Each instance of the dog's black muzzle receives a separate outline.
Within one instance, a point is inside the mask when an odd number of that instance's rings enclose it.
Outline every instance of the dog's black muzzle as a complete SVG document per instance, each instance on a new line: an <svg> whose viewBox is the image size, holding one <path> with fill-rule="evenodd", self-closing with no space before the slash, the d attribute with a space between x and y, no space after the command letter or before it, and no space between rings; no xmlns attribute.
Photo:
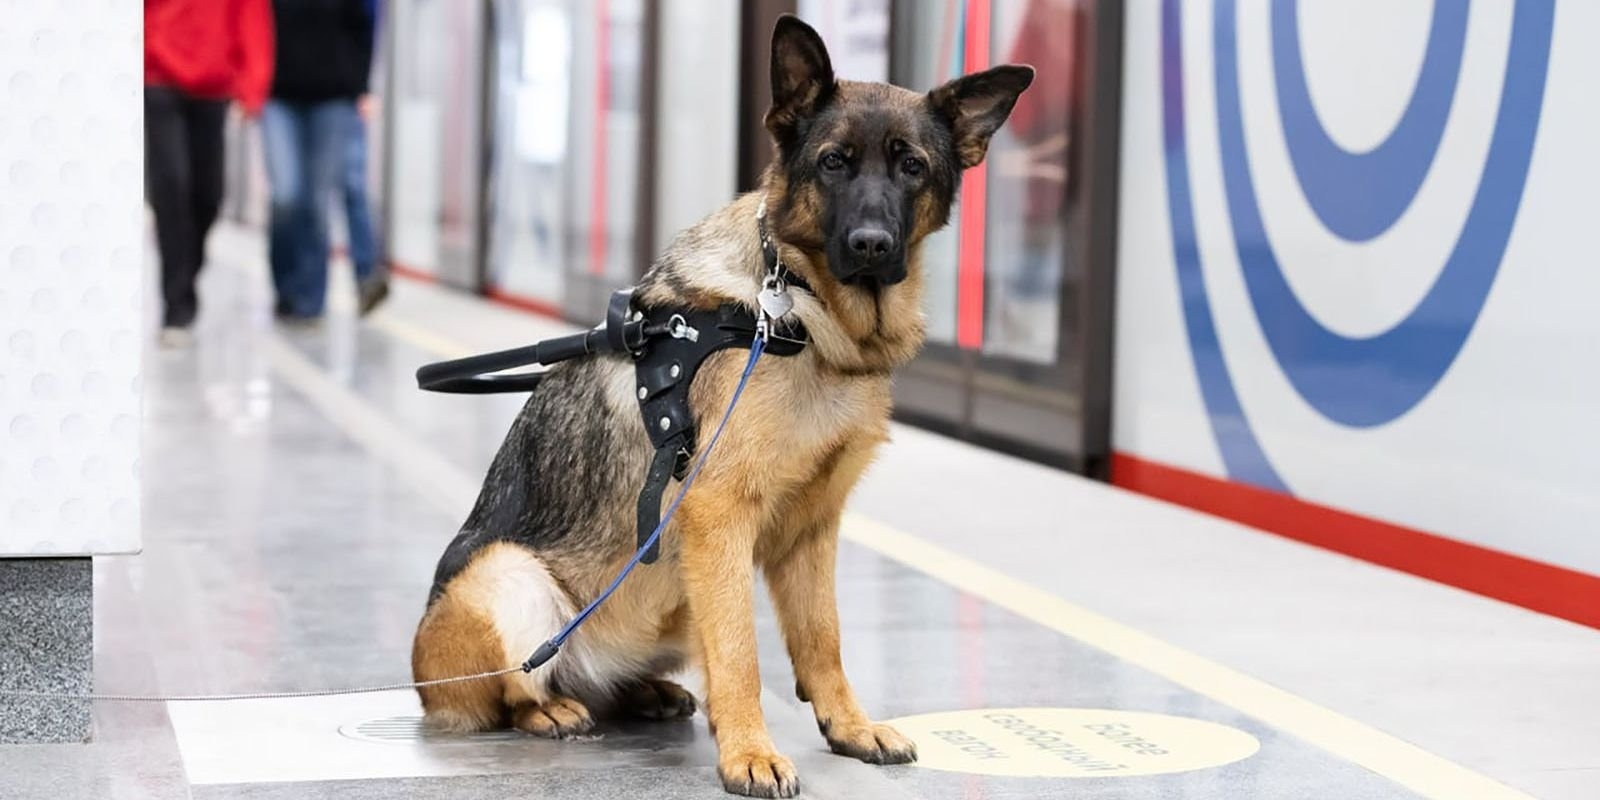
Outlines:
<svg viewBox="0 0 1600 800"><path fill-rule="evenodd" d="M830 269L841 283L875 290L902 282L908 277L905 255L898 238L883 227L869 226L850 231L841 241L836 241L829 259Z"/></svg>

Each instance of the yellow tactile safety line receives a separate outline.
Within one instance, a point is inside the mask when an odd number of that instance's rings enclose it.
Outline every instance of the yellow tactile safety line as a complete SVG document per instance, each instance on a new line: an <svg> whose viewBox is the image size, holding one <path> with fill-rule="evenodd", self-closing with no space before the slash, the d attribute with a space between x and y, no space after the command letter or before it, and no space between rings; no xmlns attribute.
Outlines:
<svg viewBox="0 0 1600 800"><path fill-rule="evenodd" d="M854 513L847 513L842 529L843 538L968 593L1165 678L1428 797L1444 800L1494 800L1515 798L1531 800L1531 796L1368 725L1086 609L925 540ZM457 357L475 352L453 340L388 314L373 317L372 324L395 338L442 357Z"/></svg>
<svg viewBox="0 0 1600 800"><path fill-rule="evenodd" d="M844 538L1037 623L1078 640L1224 704L1426 796L1445 800L1526 798L1530 796L1384 732L1084 608L917 537L849 512L842 528Z"/></svg>

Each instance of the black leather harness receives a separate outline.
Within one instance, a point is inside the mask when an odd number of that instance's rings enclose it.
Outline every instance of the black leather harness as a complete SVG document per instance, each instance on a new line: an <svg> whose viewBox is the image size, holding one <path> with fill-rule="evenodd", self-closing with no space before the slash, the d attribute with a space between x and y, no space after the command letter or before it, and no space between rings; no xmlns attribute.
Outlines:
<svg viewBox="0 0 1600 800"><path fill-rule="evenodd" d="M610 299L605 322L588 331L547 340L529 346L425 365L416 372L419 388L429 391L472 394L532 391L545 372L491 374L532 364L549 365L574 358L605 353L628 353L634 361L637 399L654 453L638 501L638 546L642 547L659 523L664 489L672 478L682 479L696 447L694 418L689 407L690 389L700 366L711 354L729 348L751 348L758 331L758 316L742 304L726 303L713 310L643 306L635 301L632 288L616 291ZM784 268L761 219L761 237L769 284L810 291L804 281ZM803 351L809 337L797 320L784 325L783 336L769 333L764 353L789 357ZM659 557L659 542L640 560L651 564Z"/></svg>

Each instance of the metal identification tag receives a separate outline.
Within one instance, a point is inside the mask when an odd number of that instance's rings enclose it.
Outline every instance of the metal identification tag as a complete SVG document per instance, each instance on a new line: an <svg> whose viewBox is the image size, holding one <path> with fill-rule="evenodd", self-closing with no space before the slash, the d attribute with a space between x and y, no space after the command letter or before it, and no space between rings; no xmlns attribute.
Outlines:
<svg viewBox="0 0 1600 800"><path fill-rule="evenodd" d="M758 304L767 318L774 321L782 318L792 311L794 304L794 300L780 280L769 279L758 295Z"/></svg>

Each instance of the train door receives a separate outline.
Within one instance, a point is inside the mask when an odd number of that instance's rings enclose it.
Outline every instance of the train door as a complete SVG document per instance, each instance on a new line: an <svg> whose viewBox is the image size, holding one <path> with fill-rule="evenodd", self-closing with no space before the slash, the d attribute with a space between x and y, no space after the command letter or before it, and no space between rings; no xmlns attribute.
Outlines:
<svg viewBox="0 0 1600 800"><path fill-rule="evenodd" d="M763 118L770 102L769 68L771 35L777 18L784 13L794 13L818 31L827 44L835 75L846 80L889 81L891 0L750 0L741 7L739 74L744 77L739 88L739 149L737 169L739 191L754 189L771 157L771 145Z"/></svg>
<svg viewBox="0 0 1600 800"><path fill-rule="evenodd" d="M924 244L930 342L923 355L896 378L897 411L907 420L1008 451L1089 473L1102 474L1108 448L1111 281L1114 221L1117 3L1105 0L893 0L891 74L895 83L924 91L960 75L1005 62L1032 63L1038 74L1006 125L994 138L985 164L968 172L949 226Z"/></svg>
<svg viewBox="0 0 1600 800"><path fill-rule="evenodd" d="M386 115L389 172L384 194L386 251L395 267L470 290L481 288L481 210L485 136L482 131L486 5L482 0L396 0L390 5L392 37Z"/></svg>
<svg viewBox="0 0 1600 800"><path fill-rule="evenodd" d="M611 291L635 281L641 269L637 244L641 186L641 155L645 144L644 83L649 4L641 0L502 0L493 3L494 31L488 93L492 97L487 276L487 293L504 301L576 320L597 319Z"/></svg>

